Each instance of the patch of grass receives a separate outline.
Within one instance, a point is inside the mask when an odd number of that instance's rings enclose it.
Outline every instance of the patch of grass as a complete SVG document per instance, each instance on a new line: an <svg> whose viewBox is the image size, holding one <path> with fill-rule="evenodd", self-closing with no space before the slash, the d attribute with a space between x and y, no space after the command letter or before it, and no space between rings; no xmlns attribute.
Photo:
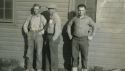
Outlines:
<svg viewBox="0 0 125 71"><path fill-rule="evenodd" d="M24 71L24 68L19 67L19 61L15 59L9 58L0 58L0 71L16 71L14 70L20 71Z"/></svg>

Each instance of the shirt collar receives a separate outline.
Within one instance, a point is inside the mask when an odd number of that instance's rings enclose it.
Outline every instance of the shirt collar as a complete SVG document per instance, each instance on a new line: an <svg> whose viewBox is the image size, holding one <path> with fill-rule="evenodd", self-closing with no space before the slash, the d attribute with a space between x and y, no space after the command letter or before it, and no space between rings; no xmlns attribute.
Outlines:
<svg viewBox="0 0 125 71"><path fill-rule="evenodd" d="M40 17L40 14L36 15L33 16L37 17Z"/></svg>
<svg viewBox="0 0 125 71"><path fill-rule="evenodd" d="M87 16L86 15L81 17L79 16L76 17L80 19L85 19Z"/></svg>

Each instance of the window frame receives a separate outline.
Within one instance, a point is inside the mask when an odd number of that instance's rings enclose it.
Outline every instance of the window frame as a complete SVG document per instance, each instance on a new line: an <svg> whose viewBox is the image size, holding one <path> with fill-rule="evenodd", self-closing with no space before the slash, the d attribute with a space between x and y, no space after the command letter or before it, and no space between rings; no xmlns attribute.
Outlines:
<svg viewBox="0 0 125 71"><path fill-rule="evenodd" d="M4 18L2 19L0 19L0 23L14 23L14 15L15 9L14 11L15 7L14 9L14 2L15 4L14 0L12 0L12 19L5 19L5 10L4 11L3 15L4 13ZM5 4L4 4L4 8L2 9L5 9ZM5 3L5 0L3 2Z"/></svg>
<svg viewBox="0 0 125 71"><path fill-rule="evenodd" d="M69 11L68 12L74 11L76 14L77 9L77 5L82 3L80 2L77 4L78 1L76 0L69 0ZM97 10L97 0L95 0L95 14L94 12L95 17L91 16L88 14L87 15L91 17L96 23L97 19L96 17L98 16L96 16ZM83 5L84 3L87 7L88 8L87 1L89 0L82 0L84 2ZM89 9L87 9L87 14L89 10ZM91 13L91 15L92 15L92 14ZM81 1L81 0L80 0L80 1Z"/></svg>

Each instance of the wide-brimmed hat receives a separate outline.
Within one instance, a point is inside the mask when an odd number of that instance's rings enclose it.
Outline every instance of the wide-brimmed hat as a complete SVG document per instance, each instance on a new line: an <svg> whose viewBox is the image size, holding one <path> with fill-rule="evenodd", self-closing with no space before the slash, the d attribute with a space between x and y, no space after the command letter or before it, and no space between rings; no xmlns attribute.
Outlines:
<svg viewBox="0 0 125 71"><path fill-rule="evenodd" d="M57 8L56 4L50 4L46 7L48 8L52 8L56 9Z"/></svg>

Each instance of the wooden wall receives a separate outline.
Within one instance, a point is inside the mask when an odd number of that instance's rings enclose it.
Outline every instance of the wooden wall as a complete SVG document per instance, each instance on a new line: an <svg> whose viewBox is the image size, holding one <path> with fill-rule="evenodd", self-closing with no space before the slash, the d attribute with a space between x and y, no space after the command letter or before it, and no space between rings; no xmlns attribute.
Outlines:
<svg viewBox="0 0 125 71"><path fill-rule="evenodd" d="M19 27L23 27L22 26L26 18L30 13L30 10L33 4L36 3L40 4L42 7L42 11L43 11L47 10L45 6L46 6L51 3L53 3L57 5L57 12L58 12L60 16L62 21L62 25L64 25L67 21L68 15L67 17L68 13L68 8L69 4L68 6L69 0L16 0L15 5L16 3L16 16L17 14L16 19L16 25L17 23ZM64 60L63 59L63 54L62 56L63 52L63 46L62 48L63 44L63 43L62 41L59 46L59 67L63 67ZM63 41L63 39L61 40Z"/></svg>
<svg viewBox="0 0 125 71"><path fill-rule="evenodd" d="M97 11L95 15L95 7L92 6L93 1L89 0L90 2L87 3L87 6L90 6L89 12L90 16L91 16L95 19L93 16L97 15L96 16L97 26L98 28L96 32L96 34L94 38L90 43L91 44L89 50L89 66L102 66L108 68L125 68L125 62L124 64L125 56L125 42L124 38L125 39L124 35L125 35L124 27L125 21L125 7L124 5L125 1L123 0L97 0ZM69 0L14 0L14 7L15 5L14 14L14 21L15 19L14 23L0 23L0 57L10 57L20 59L18 60L23 61L24 49L24 40L22 35L22 31L21 29L24 22L26 18L30 13L30 9L34 3L38 3L42 5L44 11L45 10L46 10L44 6L45 6L50 3L54 3L58 5L58 7L57 11L58 11L63 23L61 24L64 25L67 21L67 20L69 9ZM59 67L62 68L65 63L69 63L66 65L69 65L71 60L70 61L71 53L71 49L69 44L70 44L69 42L63 43L65 42L61 42L59 48ZM68 38L63 38L63 41L69 41ZM64 44L65 44L64 47L60 47ZM68 35L64 35L62 36L66 36ZM93 14L92 16L91 11ZM64 61L67 60L68 62ZM72 4L71 5L72 7ZM92 11L91 10L92 8Z"/></svg>
<svg viewBox="0 0 125 71"><path fill-rule="evenodd" d="M15 58L19 60L23 60L24 47L24 43L22 37L23 39L22 35L21 30L17 28L17 26L12 23L0 23L0 58Z"/></svg>
<svg viewBox="0 0 125 71"><path fill-rule="evenodd" d="M16 3L16 16L17 14L16 18L16 22L20 25L18 26L22 26L22 25L26 18L30 13L30 10L34 3L37 3L41 5L42 7L42 11L45 11L46 10L46 6L51 3L53 3L57 5L57 11L59 12L59 16L60 15L63 22L63 24L64 24L67 18L68 8L68 4L69 0L16 0L15 5Z"/></svg>
<svg viewBox="0 0 125 71"><path fill-rule="evenodd" d="M125 39L124 34L125 36L125 30L124 32L125 28L124 29L125 25L125 19L124 21L125 17L125 1L123 0L97 0L97 6L96 19L98 28L94 39L91 43L90 52L91 50L90 55L90 59L89 59L92 65L94 65L101 66L109 68L125 68L125 54L124 56L125 52Z"/></svg>
<svg viewBox="0 0 125 71"><path fill-rule="evenodd" d="M24 46L24 39L22 33L22 25L24 24L25 20L27 17L28 16L30 15L30 10L34 3L37 3L41 5L42 7L42 11L43 11L47 10L45 6L46 6L51 3L53 3L57 5L57 11L59 14L62 20L62 27L65 23L66 24L68 16L68 12L69 0L14 0L14 22L12 23L0 23L0 34L1 32L0 39L0 57L5 57L10 58L10 57L18 59L22 62L23 62L24 50L25 49ZM63 43L62 41L59 46L59 67L63 67L64 60L63 59L63 49L62 45L63 47ZM63 39L61 40L63 41Z"/></svg>

